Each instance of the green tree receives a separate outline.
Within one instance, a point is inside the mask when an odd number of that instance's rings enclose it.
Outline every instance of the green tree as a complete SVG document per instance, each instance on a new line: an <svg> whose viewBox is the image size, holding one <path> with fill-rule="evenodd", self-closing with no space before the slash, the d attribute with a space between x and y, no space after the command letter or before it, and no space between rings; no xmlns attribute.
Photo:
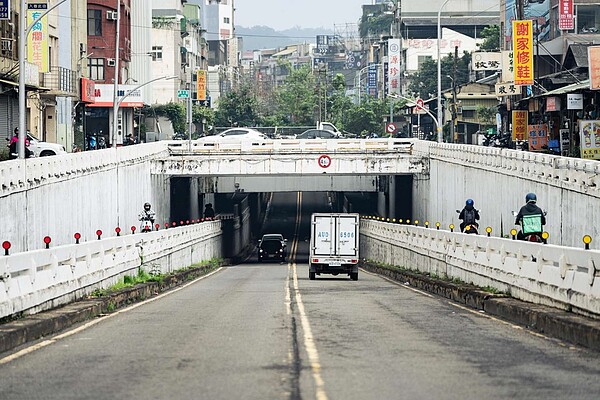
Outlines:
<svg viewBox="0 0 600 400"><path fill-rule="evenodd" d="M315 88L315 78L309 66L304 65L299 68L291 70L284 83L277 91L277 101L279 113L284 119L295 125L312 125L314 122L314 111L317 106L317 98Z"/></svg>
<svg viewBox="0 0 600 400"><path fill-rule="evenodd" d="M174 132L181 133L186 131L186 109L184 103L175 103L171 102L163 105L158 105L152 106L150 110L148 110L147 115L153 116L153 115L166 117L171 122Z"/></svg>
<svg viewBox="0 0 600 400"><path fill-rule="evenodd" d="M359 34L361 38L378 37L382 35L390 33L390 27L394 20L394 16L390 14L384 14L382 9L377 13L373 13L373 15L367 16L362 17L359 23Z"/></svg>
<svg viewBox="0 0 600 400"><path fill-rule="evenodd" d="M481 32L479 36L485 40L480 44L478 46L480 50L489 51L500 51L500 27L497 25L486 26Z"/></svg>
<svg viewBox="0 0 600 400"><path fill-rule="evenodd" d="M231 91L224 96L220 98L218 106L215 116L215 123L219 126L231 126L236 123L239 126L255 126L258 119L258 101L254 91L249 84L243 83L237 88Z"/></svg>
<svg viewBox="0 0 600 400"><path fill-rule="evenodd" d="M215 110L209 107L200 106L196 104L193 108L192 120L194 124L201 125L205 120L204 129L207 130L209 126L214 126L215 122Z"/></svg>
<svg viewBox="0 0 600 400"><path fill-rule="evenodd" d="M329 120L335 124L340 130L348 130L345 125L344 118L345 113L353 107L352 99L345 94L346 89L345 78L343 74L339 73L334 76L331 86L332 88L332 92L328 99Z"/></svg>
<svg viewBox="0 0 600 400"><path fill-rule="evenodd" d="M411 76L411 82L409 85L409 91L416 96L417 94L424 99L437 96L437 60L427 60L421 66L417 72ZM469 82L469 65L471 61L471 54L465 51L457 60L457 65L456 84L459 86ZM442 58L441 63L441 72L442 92L452 87L452 81L448 76L453 76L454 66L454 55L450 54Z"/></svg>

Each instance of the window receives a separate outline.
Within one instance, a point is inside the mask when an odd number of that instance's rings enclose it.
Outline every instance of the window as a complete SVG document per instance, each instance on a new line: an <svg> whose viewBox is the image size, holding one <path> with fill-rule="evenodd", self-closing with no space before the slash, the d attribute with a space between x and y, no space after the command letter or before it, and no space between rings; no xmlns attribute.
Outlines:
<svg viewBox="0 0 600 400"><path fill-rule="evenodd" d="M88 27L88 36L102 36L102 10L94 10L92 9L87 11Z"/></svg>
<svg viewBox="0 0 600 400"><path fill-rule="evenodd" d="M162 59L162 54L163 56L162 50L163 50L162 46L153 46L152 49L151 53L153 62L154 61L161 61Z"/></svg>
<svg viewBox="0 0 600 400"><path fill-rule="evenodd" d="M585 5L577 5L577 25L579 32L577 33L590 34L596 34L600 32L600 7L597 5L583 6Z"/></svg>
<svg viewBox="0 0 600 400"><path fill-rule="evenodd" d="M432 56L418 56L418 69L420 69L423 63L425 63L427 61L432 60Z"/></svg>
<svg viewBox="0 0 600 400"><path fill-rule="evenodd" d="M223 21L225 24L229 24L230 22L230 18L228 17L224 17L224 20Z"/></svg>
<svg viewBox="0 0 600 400"><path fill-rule="evenodd" d="M88 58L88 66L90 75L90 79L95 80L103 81L105 79L104 70L104 66L105 58Z"/></svg>
<svg viewBox="0 0 600 400"><path fill-rule="evenodd" d="M476 111L474 110L464 110L463 108L462 115L463 119L474 119Z"/></svg>

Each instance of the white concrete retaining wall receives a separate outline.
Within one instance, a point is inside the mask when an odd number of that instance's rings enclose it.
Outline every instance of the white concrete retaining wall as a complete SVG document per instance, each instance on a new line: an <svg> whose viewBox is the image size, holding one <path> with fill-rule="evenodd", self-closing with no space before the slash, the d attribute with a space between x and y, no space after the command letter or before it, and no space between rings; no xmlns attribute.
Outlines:
<svg viewBox="0 0 600 400"><path fill-rule="evenodd" d="M157 223L169 218L170 188L168 178L151 176L150 161L166 154L166 145L160 143L92 151L35 159L3 161L0 166L0 241L11 241L13 253L43 248L43 236L50 236L55 245L74 243L73 234L79 232L84 240L95 238L95 233L99 228L106 235L115 235L114 230L118 225L124 231L129 231L130 226L139 224L137 217L145 202L150 201L157 214Z"/></svg>
<svg viewBox="0 0 600 400"><path fill-rule="evenodd" d="M117 282L124 275L136 275L140 267L149 272L154 271L164 273L171 272L213 258L222 256L222 233L220 220L202 223L141 234L127 235L27 252L0 257L0 318L21 312L34 313L73 301L88 295L97 288L106 288Z"/></svg>
<svg viewBox="0 0 600 400"><path fill-rule="evenodd" d="M378 262L461 280L482 287L491 286L521 300L548 305L586 314L600 315L600 252L596 251L539 244L521 241L467 234L361 219L361 258Z"/></svg>
<svg viewBox="0 0 600 400"><path fill-rule="evenodd" d="M430 155L429 174L416 174L413 186L413 218L422 221L428 220L432 225L439 220L446 228L450 223L459 224L455 209L462 209L467 198L474 199L476 208L481 210L481 225L493 227L494 235L500 235L501 227L505 236L514 226L513 210L518 211L525 202L525 195L531 191L537 194L539 206L548 212L546 229L550 235L549 243L579 247L585 234L591 235L596 242L600 242L600 162L505 149L467 145L442 144L420 141L414 145L415 154ZM600 248L597 243L592 243L592 248Z"/></svg>

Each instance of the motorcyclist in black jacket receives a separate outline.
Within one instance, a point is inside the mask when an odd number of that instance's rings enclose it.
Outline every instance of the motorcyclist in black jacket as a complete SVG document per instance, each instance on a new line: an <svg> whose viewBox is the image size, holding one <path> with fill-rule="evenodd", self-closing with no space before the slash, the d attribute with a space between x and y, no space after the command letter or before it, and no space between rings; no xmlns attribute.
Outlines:
<svg viewBox="0 0 600 400"><path fill-rule="evenodd" d="M521 231L518 232L517 238L520 240L526 240L527 236L534 234L541 235L543 229L542 227L546 224L546 220L544 211L536 205L537 197L534 193L528 193L526 196L526 204L520 210L516 217L515 225L521 225Z"/></svg>
<svg viewBox="0 0 600 400"><path fill-rule="evenodd" d="M465 227L468 225L473 225L478 230L479 225L476 221L480 219L479 211L474 208L474 201L471 199L467 199L464 208L460 211L459 219L463 221L460 225L461 232L464 232Z"/></svg>

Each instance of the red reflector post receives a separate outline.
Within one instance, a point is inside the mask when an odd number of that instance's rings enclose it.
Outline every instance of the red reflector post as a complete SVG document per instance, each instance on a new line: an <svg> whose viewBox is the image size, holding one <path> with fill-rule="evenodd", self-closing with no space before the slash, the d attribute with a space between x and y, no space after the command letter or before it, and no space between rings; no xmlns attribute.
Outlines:
<svg viewBox="0 0 600 400"><path fill-rule="evenodd" d="M3 248L5 252L5 256L8 256L9 254L9 250L11 246L11 243L8 241L4 241L2 244L2 248Z"/></svg>
<svg viewBox="0 0 600 400"><path fill-rule="evenodd" d="M46 246L46 249L49 249L49 246L51 242L51 238L49 236L45 236L43 240Z"/></svg>
<svg viewBox="0 0 600 400"><path fill-rule="evenodd" d="M81 234L77 232L77 233L74 234L74 237L76 241L76 244L80 244L79 243L81 236Z"/></svg>

